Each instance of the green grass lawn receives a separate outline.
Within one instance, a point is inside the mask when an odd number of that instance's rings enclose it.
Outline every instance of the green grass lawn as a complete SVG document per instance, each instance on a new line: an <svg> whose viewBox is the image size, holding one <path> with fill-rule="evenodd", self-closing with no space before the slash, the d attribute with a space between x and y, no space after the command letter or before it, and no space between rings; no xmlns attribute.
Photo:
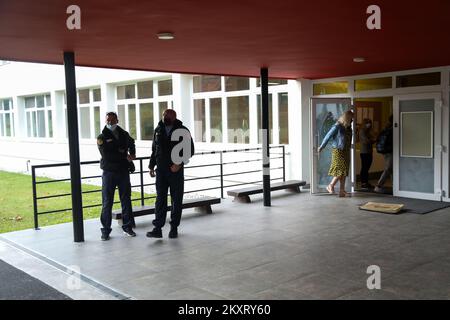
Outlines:
<svg viewBox="0 0 450 320"><path fill-rule="evenodd" d="M29 175L0 171L0 233L8 232L26 229L34 227L33 205L31 176ZM69 182L57 182L46 184L37 184L37 195L38 197L70 193L71 187ZM71 208L71 196L62 197L38 200L38 212L64 209ZM64 212L39 215L39 226L45 226L68 222L72 221L72 211L66 211ZM101 204L101 192L83 194L83 206ZM99 218L102 206L98 207L83 209L84 219ZM82 184L82 192L88 191L99 190L102 187L92 185ZM132 192L132 199L140 199L140 193L138 192ZM152 204L155 199L150 199L145 202L146 205ZM49 181L52 179L42 178L37 178L37 181ZM118 191L116 189L115 201L119 201ZM140 201L135 201L132 205L140 205ZM115 204L114 209L120 208L120 204Z"/></svg>

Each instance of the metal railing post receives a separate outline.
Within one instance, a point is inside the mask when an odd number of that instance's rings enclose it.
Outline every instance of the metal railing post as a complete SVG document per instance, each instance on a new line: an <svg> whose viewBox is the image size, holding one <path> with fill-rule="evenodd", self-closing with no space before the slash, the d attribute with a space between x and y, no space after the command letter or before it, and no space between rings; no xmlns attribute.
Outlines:
<svg viewBox="0 0 450 320"><path fill-rule="evenodd" d="M221 198L224 199L223 178L223 153L221 150L220 155L220 174L221 190Z"/></svg>
<svg viewBox="0 0 450 320"><path fill-rule="evenodd" d="M144 206L144 184L143 167L143 161L144 160L140 159L140 178L141 196L141 205Z"/></svg>
<svg viewBox="0 0 450 320"><path fill-rule="evenodd" d="M34 220L34 224L35 230L39 230L38 216L37 199L36 181L35 170L34 166L32 166L32 182L33 200L33 204Z"/></svg>
<svg viewBox="0 0 450 320"><path fill-rule="evenodd" d="M285 147L283 144L282 148L283 154L282 162L283 160L283 182L287 181L286 180L285 169Z"/></svg>

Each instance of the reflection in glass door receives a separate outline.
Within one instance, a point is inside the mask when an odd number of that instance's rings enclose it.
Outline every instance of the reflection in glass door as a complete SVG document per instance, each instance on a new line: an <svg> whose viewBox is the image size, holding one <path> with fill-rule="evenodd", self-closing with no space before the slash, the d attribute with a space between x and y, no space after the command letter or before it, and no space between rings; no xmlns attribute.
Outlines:
<svg viewBox="0 0 450 320"><path fill-rule="evenodd" d="M311 193L326 193L326 187L331 181L332 177L328 175L331 161L331 153L332 149L331 140L323 151L319 154L317 150L323 139L332 126L336 123L337 119L346 111L351 109L351 98L311 98L311 135L312 157L311 161L312 165L311 180ZM346 182L346 191L350 193L351 187L352 175L350 172ZM336 192L339 192L339 182L335 188ZM353 165L350 165L351 172L353 171Z"/></svg>

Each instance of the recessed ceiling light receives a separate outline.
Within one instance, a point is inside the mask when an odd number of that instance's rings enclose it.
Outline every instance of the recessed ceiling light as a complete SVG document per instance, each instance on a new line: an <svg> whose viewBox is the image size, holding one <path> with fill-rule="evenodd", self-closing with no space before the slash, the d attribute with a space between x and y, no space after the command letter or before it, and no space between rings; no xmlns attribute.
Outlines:
<svg viewBox="0 0 450 320"><path fill-rule="evenodd" d="M361 57L355 57L354 59L353 57L353 62L359 63L364 62L365 62L365 58Z"/></svg>
<svg viewBox="0 0 450 320"><path fill-rule="evenodd" d="M174 34L170 32L162 32L157 34L158 38L158 39L163 40L170 40L174 39Z"/></svg>

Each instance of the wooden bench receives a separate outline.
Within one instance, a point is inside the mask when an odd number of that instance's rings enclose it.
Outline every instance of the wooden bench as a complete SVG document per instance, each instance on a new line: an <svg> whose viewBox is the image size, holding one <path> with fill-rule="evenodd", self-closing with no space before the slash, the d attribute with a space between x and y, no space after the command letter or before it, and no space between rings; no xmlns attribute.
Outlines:
<svg viewBox="0 0 450 320"><path fill-rule="evenodd" d="M220 203L221 199L219 198L204 196L192 199L183 199L182 209L194 208L198 212L206 213L211 214L212 212L211 205ZM155 205L151 205L149 206L133 206L133 216L136 217L153 214L155 214ZM122 218L122 211L123 210L120 209L112 211L112 218L119 221L120 225ZM171 205L168 205L167 211L171 211Z"/></svg>
<svg viewBox="0 0 450 320"><path fill-rule="evenodd" d="M256 194L263 193L263 188L262 184L257 186L232 190L227 191L227 194L234 197L234 201L245 203L250 203L251 201L249 196ZM271 184L270 190L273 191L285 189L293 192L300 193L300 187L306 185L306 181L293 180L281 182Z"/></svg>

